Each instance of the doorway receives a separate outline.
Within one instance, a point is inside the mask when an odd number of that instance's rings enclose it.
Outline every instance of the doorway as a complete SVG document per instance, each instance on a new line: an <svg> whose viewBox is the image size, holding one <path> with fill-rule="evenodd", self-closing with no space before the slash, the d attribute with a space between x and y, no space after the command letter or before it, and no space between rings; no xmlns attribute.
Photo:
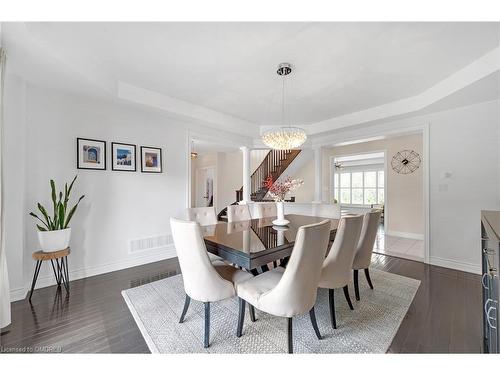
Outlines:
<svg viewBox="0 0 500 375"><path fill-rule="evenodd" d="M215 166L209 166L207 167L200 167L196 169L195 180L196 193L195 197L195 201L196 207L214 207L214 188L215 170Z"/></svg>
<svg viewBox="0 0 500 375"><path fill-rule="evenodd" d="M382 215L373 252L424 262L426 257L425 240L426 229L425 190L426 181L423 162L424 149L424 134L415 132L407 134L394 134L380 139L334 146L330 150L330 196L332 201L340 204L342 213L363 214L373 209L382 210Z"/></svg>

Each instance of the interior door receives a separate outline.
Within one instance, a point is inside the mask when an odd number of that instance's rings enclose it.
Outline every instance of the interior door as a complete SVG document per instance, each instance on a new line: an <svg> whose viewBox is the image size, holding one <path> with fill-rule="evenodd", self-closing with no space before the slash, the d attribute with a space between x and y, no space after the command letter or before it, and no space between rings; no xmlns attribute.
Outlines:
<svg viewBox="0 0 500 375"><path fill-rule="evenodd" d="M214 196L214 185L215 167L207 167L205 168L198 168L196 174L196 207L209 207L213 206Z"/></svg>

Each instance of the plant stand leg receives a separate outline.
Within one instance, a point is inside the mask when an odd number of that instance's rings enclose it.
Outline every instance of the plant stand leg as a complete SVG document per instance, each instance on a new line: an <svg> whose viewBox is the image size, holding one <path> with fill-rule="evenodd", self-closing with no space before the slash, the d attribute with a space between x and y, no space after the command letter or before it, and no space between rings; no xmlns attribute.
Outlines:
<svg viewBox="0 0 500 375"><path fill-rule="evenodd" d="M59 265L57 264L57 272L54 264L53 259L50 259L51 263L54 275L54 276L56 280L57 285L60 286L61 282L60 283L60 278ZM57 262L57 260L55 261Z"/></svg>
<svg viewBox="0 0 500 375"><path fill-rule="evenodd" d="M67 293L69 293L69 274L68 269L67 256L61 259L61 279L63 283Z"/></svg>
<svg viewBox="0 0 500 375"><path fill-rule="evenodd" d="M39 273L41 267L42 261L38 260L40 261L37 261L35 268L34 276L33 277L31 289L29 299L30 303L31 301L32 295L34 290Z"/></svg>

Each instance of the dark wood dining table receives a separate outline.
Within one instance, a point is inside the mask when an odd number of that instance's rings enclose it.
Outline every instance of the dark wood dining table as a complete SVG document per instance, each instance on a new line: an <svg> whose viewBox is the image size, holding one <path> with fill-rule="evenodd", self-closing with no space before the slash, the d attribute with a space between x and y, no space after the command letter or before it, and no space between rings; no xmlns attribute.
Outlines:
<svg viewBox="0 0 500 375"><path fill-rule="evenodd" d="M270 263L287 258L291 255L299 226L312 224L327 220L331 220L330 243L334 240L339 220L335 219L291 214L284 217L291 222L285 227L273 226L272 222L276 217L271 218L255 219L229 223L220 221L217 225L201 226L206 246L208 251L222 258L226 261L256 273L258 268L266 269Z"/></svg>

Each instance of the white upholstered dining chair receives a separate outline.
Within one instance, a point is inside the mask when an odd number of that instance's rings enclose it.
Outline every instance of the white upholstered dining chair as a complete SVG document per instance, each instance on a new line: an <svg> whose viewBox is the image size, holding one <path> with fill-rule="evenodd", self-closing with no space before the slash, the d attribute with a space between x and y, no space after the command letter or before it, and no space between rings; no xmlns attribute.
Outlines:
<svg viewBox="0 0 500 375"><path fill-rule="evenodd" d="M256 203L257 217L255 218L259 219L272 217L276 217L277 215L277 207L276 203L270 203Z"/></svg>
<svg viewBox="0 0 500 375"><path fill-rule="evenodd" d="M314 306L316 299L321 267L325 256L329 240L331 225L331 220L326 220L320 223L300 227L297 233L293 250L286 268L279 267L236 285L237 294L239 298L239 314L237 330L237 337L241 337L243 328L246 301L259 310L280 317L286 317L288 321L288 352L293 354L293 339L292 318L308 312L316 335L321 340L321 336L316 321Z"/></svg>
<svg viewBox="0 0 500 375"><path fill-rule="evenodd" d="M356 300L360 301L358 277L358 271L363 269L370 288L373 289L373 284L372 284L369 272L369 267L371 263L371 259L374 245L380 220L381 210L373 210L372 211L364 214L363 223L361 233L352 267L353 269L353 275Z"/></svg>
<svg viewBox="0 0 500 375"><path fill-rule="evenodd" d="M218 223L216 212L214 207L196 207L187 209L188 217L188 221L195 221L202 226L210 225L214 225Z"/></svg>
<svg viewBox="0 0 500 375"><path fill-rule="evenodd" d="M189 221L193 221L197 222L201 226L215 226L218 222L216 214L214 207L195 207L193 208L187 208L187 216ZM212 253L208 253L209 257L211 261L222 261L222 258Z"/></svg>
<svg viewBox="0 0 500 375"><path fill-rule="evenodd" d="M354 310L350 297L348 288L353 262L363 223L363 216L357 215L342 218L339 223L334 241L326 258L323 263L319 285L320 288L325 288L329 290L329 302L331 323L333 328L337 328L334 299L334 289L343 287L344 295L351 310Z"/></svg>
<svg viewBox="0 0 500 375"><path fill-rule="evenodd" d="M206 349L209 345L210 319L210 303L226 299L235 296L235 283L246 281L254 276L222 262L211 262L201 233L199 224L195 222L182 220L171 218L170 221L172 234L181 270L186 296L183 310L179 322L183 323L185 317L190 304L190 300L193 299L204 303L205 319L204 346Z"/></svg>
<svg viewBox="0 0 500 375"><path fill-rule="evenodd" d="M229 223L237 221L242 221L251 220L250 210L249 209L248 205L244 204L240 205L231 205L227 207L227 215L228 221Z"/></svg>

